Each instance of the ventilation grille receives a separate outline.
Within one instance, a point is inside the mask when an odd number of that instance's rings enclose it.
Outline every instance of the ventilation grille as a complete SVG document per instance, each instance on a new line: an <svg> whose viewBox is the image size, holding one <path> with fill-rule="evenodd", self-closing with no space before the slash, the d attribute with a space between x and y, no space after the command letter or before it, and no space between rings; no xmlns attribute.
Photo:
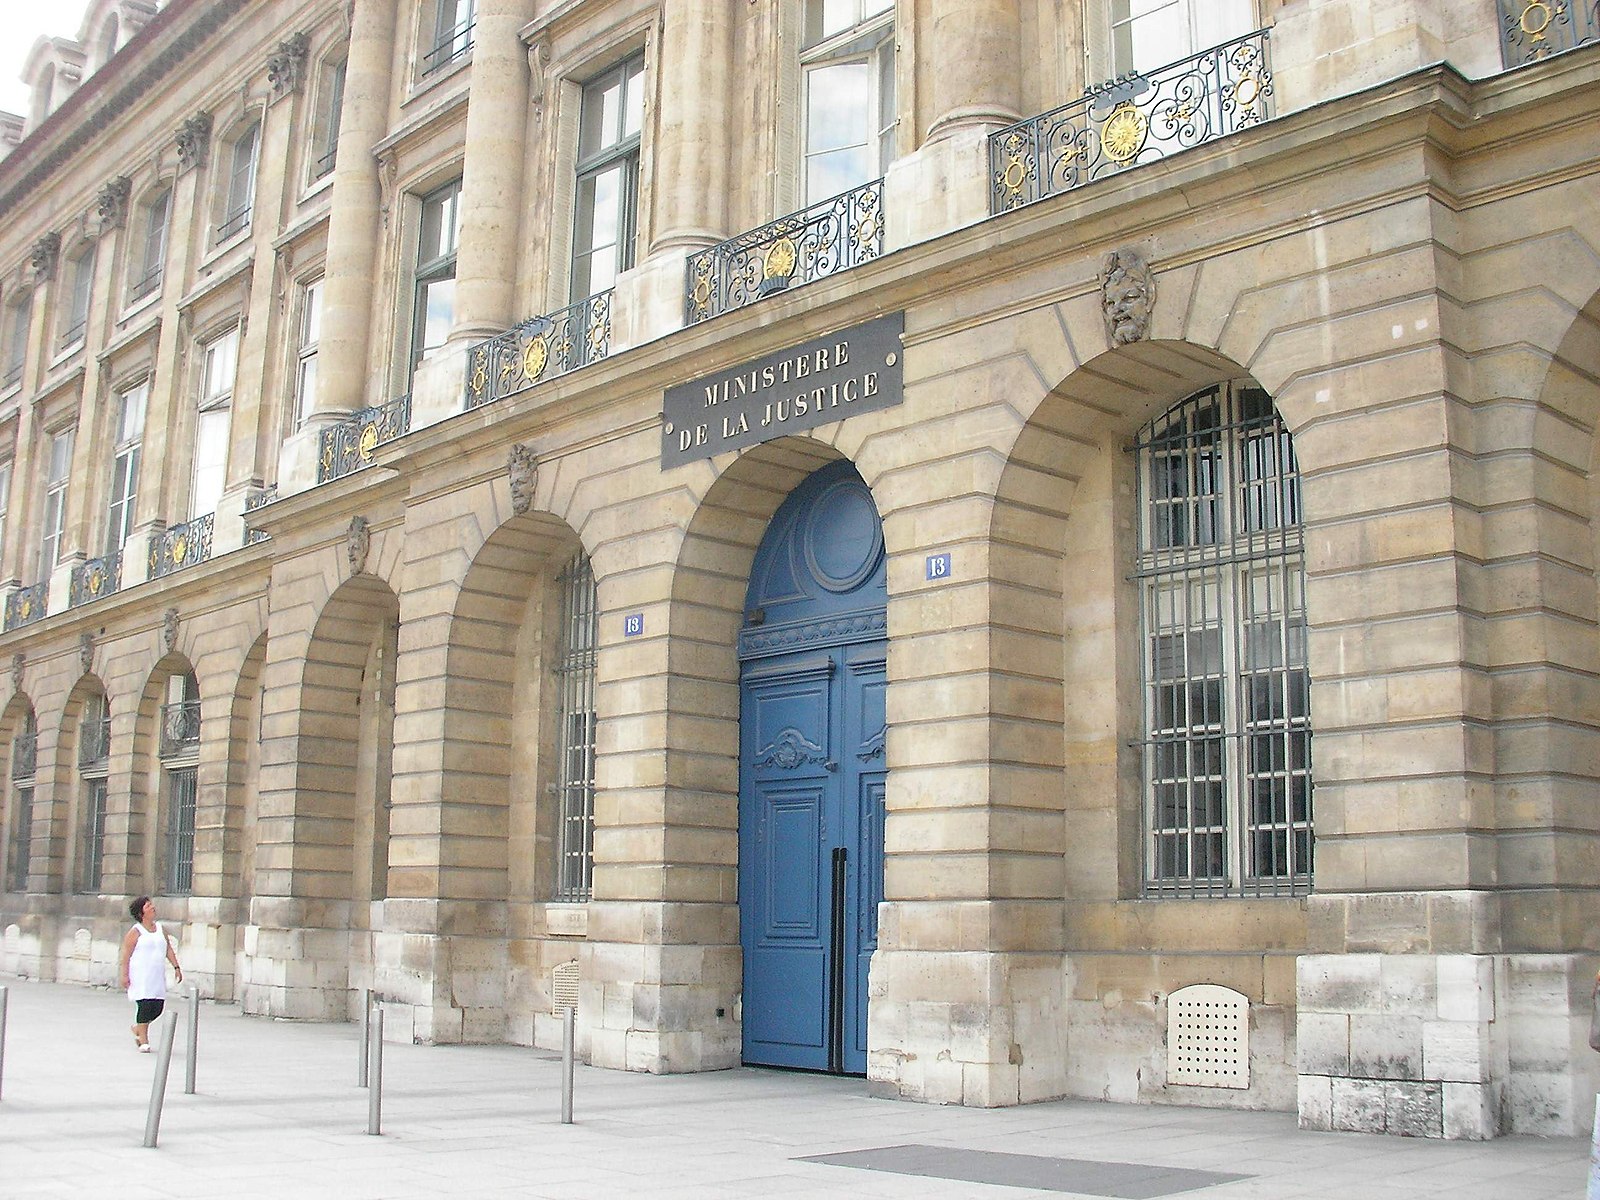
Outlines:
<svg viewBox="0 0 1600 1200"><path fill-rule="evenodd" d="M564 1008L578 1008L580 974L578 961L574 959L556 966L551 973L551 986L552 1010L558 1016Z"/></svg>
<svg viewBox="0 0 1600 1200"><path fill-rule="evenodd" d="M1249 1088L1249 1001L1245 995L1218 985L1200 984L1183 988L1169 995L1167 1042L1168 1050L1167 1083L1177 1085L1240 1089Z"/></svg>

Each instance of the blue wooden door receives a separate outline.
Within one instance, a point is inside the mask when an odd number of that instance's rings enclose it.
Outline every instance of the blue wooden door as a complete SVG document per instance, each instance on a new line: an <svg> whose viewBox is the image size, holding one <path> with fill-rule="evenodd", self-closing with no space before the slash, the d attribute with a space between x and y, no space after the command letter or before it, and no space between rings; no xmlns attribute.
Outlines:
<svg viewBox="0 0 1600 1200"><path fill-rule="evenodd" d="M774 517L754 564L741 636L740 895L744 966L743 1033L745 1062L862 1074L866 1066L867 980L883 880L885 581L881 527L869 491L848 463L820 470L797 489Z"/></svg>

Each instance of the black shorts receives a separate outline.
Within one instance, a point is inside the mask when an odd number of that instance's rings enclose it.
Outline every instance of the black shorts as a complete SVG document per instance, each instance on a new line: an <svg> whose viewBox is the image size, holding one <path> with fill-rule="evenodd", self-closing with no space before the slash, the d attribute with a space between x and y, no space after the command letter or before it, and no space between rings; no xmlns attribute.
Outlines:
<svg viewBox="0 0 1600 1200"><path fill-rule="evenodd" d="M164 999L141 999L136 1002L136 1024L146 1025L157 1019L164 1010Z"/></svg>

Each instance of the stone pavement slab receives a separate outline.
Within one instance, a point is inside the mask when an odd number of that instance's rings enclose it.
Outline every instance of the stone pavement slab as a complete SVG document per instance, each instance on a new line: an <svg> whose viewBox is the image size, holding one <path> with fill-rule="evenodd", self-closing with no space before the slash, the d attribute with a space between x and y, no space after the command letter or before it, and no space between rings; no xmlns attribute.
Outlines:
<svg viewBox="0 0 1600 1200"><path fill-rule="evenodd" d="M1301 1131L1290 1114L1069 1101L987 1111L869 1099L863 1081L754 1069L672 1077L577 1068L574 1126L560 1124L560 1057L520 1046L386 1046L382 1137L366 1135L367 1093L358 1087L355 1027L246 1018L231 1006L202 1004L196 1096L183 1095L182 1002L159 1148L141 1146L156 1054L137 1055L130 1032L131 1007L119 993L0 977L11 998L0 1105L0 1198L192 1197L399 1200L415 1197L640 1198L854 1197L929 1200L1097 1200L1133 1188L1153 1200L1166 1194L1192 1200L1567 1200L1585 1194L1587 1140L1507 1138L1485 1143L1451 1143Z"/></svg>

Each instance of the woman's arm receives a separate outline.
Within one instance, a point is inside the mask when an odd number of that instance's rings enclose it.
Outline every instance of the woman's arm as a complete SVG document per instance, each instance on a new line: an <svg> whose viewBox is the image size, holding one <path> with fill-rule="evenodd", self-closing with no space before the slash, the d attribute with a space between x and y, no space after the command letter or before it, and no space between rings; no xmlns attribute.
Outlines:
<svg viewBox="0 0 1600 1200"><path fill-rule="evenodd" d="M120 982L122 987L126 988L130 985L129 970L129 962L137 937L136 931L130 927L122 942L119 962Z"/></svg>
<svg viewBox="0 0 1600 1200"><path fill-rule="evenodd" d="M177 957L172 937L163 930L166 940L167 954L167 958L176 971L178 981L181 982L183 978L183 972Z"/></svg>

